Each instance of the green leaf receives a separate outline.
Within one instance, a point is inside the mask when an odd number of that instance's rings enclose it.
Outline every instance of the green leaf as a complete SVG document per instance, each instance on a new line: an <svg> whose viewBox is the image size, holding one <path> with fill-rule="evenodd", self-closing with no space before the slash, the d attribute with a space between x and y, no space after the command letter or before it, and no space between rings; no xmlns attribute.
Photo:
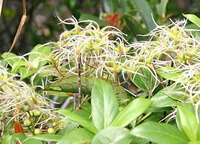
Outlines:
<svg viewBox="0 0 200 144"><path fill-rule="evenodd" d="M131 134L133 134L135 136L143 138L159 144L187 144L188 141L189 143L189 140L185 134L181 131L175 127L171 125L167 124L159 123L149 121L144 123L143 123L132 130L131 129Z"/></svg>
<svg viewBox="0 0 200 144"><path fill-rule="evenodd" d="M57 87L61 88L61 91L64 92L78 93L78 76L68 76L63 78L62 78L56 81L46 88L46 90L53 90L53 87ZM94 80L95 82L96 77L92 76L81 76L81 85L82 83L81 90L82 94L89 95L91 95L91 92L94 85ZM123 87L121 86L115 86L117 87L113 87L118 99L120 103L124 103L127 102L127 94ZM115 84L112 82L108 82L113 85Z"/></svg>
<svg viewBox="0 0 200 144"><path fill-rule="evenodd" d="M178 106L178 113L180 117L180 124L182 129L191 141L193 141L197 140L197 135L196 135L197 133L198 123L194 113L191 112L184 108L180 106Z"/></svg>
<svg viewBox="0 0 200 144"><path fill-rule="evenodd" d="M189 103L184 103L181 102L177 103L177 106L180 106L186 109L192 113L195 113L195 108L194 110L193 104ZM178 128L182 131L183 131L181 126L180 117L179 111L177 111L176 116L176 124Z"/></svg>
<svg viewBox="0 0 200 144"><path fill-rule="evenodd" d="M66 92L54 91L44 91L47 92L48 95L55 95L61 97L69 97L69 96Z"/></svg>
<svg viewBox="0 0 200 144"><path fill-rule="evenodd" d="M12 67L12 71L10 72L14 73L17 73L18 68L22 66L26 66L26 62L21 60L19 61L14 63Z"/></svg>
<svg viewBox="0 0 200 144"><path fill-rule="evenodd" d="M102 80L98 79L96 79L93 86L91 98L92 110L92 117L93 123L98 130L100 130L109 126L115 118L118 113L119 107L117 98L113 88L110 84Z"/></svg>
<svg viewBox="0 0 200 144"><path fill-rule="evenodd" d="M35 139L30 139L32 138L26 140L22 143L25 144L44 144L41 140Z"/></svg>
<svg viewBox="0 0 200 144"><path fill-rule="evenodd" d="M199 27L200 27L200 18L193 14L183 14L184 18L185 17L190 21Z"/></svg>
<svg viewBox="0 0 200 144"><path fill-rule="evenodd" d="M132 143L130 144L148 144L149 140L144 139L139 137L133 136L132 139Z"/></svg>
<svg viewBox="0 0 200 144"><path fill-rule="evenodd" d="M194 31L195 28L196 29L200 29L200 27L199 27L196 25L192 23L191 24L187 24L185 27L185 29L193 29L193 30L191 30L192 35L195 37L200 37L200 35L199 31Z"/></svg>
<svg viewBox="0 0 200 144"><path fill-rule="evenodd" d="M30 68L24 67L19 67L19 70L21 78L20 79L22 80L34 74L34 72L30 70L28 69Z"/></svg>
<svg viewBox="0 0 200 144"><path fill-rule="evenodd" d="M134 74L133 77L133 83L139 88L146 92L152 91L156 86L156 80L148 69L144 68L140 68L137 72L137 74Z"/></svg>
<svg viewBox="0 0 200 144"><path fill-rule="evenodd" d="M183 72L179 70L175 69L177 68L169 67L163 67L156 70L156 72L162 77L169 80L176 81L177 81L177 80L179 77Z"/></svg>
<svg viewBox="0 0 200 144"><path fill-rule="evenodd" d="M160 107L175 106L177 103L176 99L177 100L184 100L182 99L183 97L183 89L174 88L171 86L167 86L169 87L166 87L162 89L151 98L152 103L151 106L154 107Z"/></svg>
<svg viewBox="0 0 200 144"><path fill-rule="evenodd" d="M1 58L0 59L0 66L5 67L6 67L7 62Z"/></svg>
<svg viewBox="0 0 200 144"><path fill-rule="evenodd" d="M78 77L76 76L67 76L69 77L65 77L58 80L51 84L50 87L60 87L63 92L67 92L78 93ZM81 76L81 85L82 83L81 90L82 94L89 95L91 95L91 91L94 84L95 77L89 77Z"/></svg>
<svg viewBox="0 0 200 144"><path fill-rule="evenodd" d="M39 135L29 136L27 139L26 138L24 142L29 141L27 140L33 139L45 141L59 141L62 137L63 136L57 135L46 134L43 134Z"/></svg>
<svg viewBox="0 0 200 144"><path fill-rule="evenodd" d="M91 142L94 135L94 134L90 132L83 128L79 128L74 130L73 130L61 138L57 143L58 144L82 144L87 143L89 144Z"/></svg>
<svg viewBox="0 0 200 144"><path fill-rule="evenodd" d="M160 16L164 16L166 11L166 7L168 2L168 0L160 0L162 1L158 4L156 6L157 11Z"/></svg>
<svg viewBox="0 0 200 144"><path fill-rule="evenodd" d="M18 138L16 139L20 140L21 143L25 138L26 140L26 135L25 135L21 133L16 133L12 135L7 135L3 137L3 139L2 144L13 144L14 139Z"/></svg>
<svg viewBox="0 0 200 144"><path fill-rule="evenodd" d="M48 62L45 60L41 60L44 58L46 57L44 56L48 56L51 52L51 50L50 46L43 46L40 44L39 44L35 46L32 50L28 58L29 63L30 62L32 67L37 68L42 66L46 64Z"/></svg>
<svg viewBox="0 0 200 144"><path fill-rule="evenodd" d="M101 20L97 17L93 15L89 14L81 14L80 18L78 19L81 20L89 20L87 19L95 21L99 26L105 26L109 25L105 22Z"/></svg>
<svg viewBox="0 0 200 144"><path fill-rule="evenodd" d="M109 127L107 128L102 130L97 133L94 137L92 141L92 144L129 144L131 142L132 138L129 134L129 131L126 129L118 127Z"/></svg>
<svg viewBox="0 0 200 144"><path fill-rule="evenodd" d="M200 141L200 123L198 123L197 132L196 131L197 139L198 140Z"/></svg>
<svg viewBox="0 0 200 144"><path fill-rule="evenodd" d="M2 140L1 143L4 144L12 144L11 137L11 135L4 135Z"/></svg>
<svg viewBox="0 0 200 144"><path fill-rule="evenodd" d="M11 67L17 62L21 60L18 56L13 53L10 53L6 52L2 54L1 57L5 59L5 61L9 62L8 63Z"/></svg>
<svg viewBox="0 0 200 144"><path fill-rule="evenodd" d="M139 11L143 19L143 21L147 27L149 31L154 29L156 26L153 20L152 16L153 12L152 12L151 8L146 0L131 0L131 1L136 9L141 10Z"/></svg>
<svg viewBox="0 0 200 144"><path fill-rule="evenodd" d="M93 133L96 133L97 131L97 130L93 124L90 124L92 123L83 118L78 115L74 114L68 110L60 109L62 110L55 111L67 117L73 121L76 122L85 128Z"/></svg>
<svg viewBox="0 0 200 144"><path fill-rule="evenodd" d="M103 5L106 13L112 14L116 12L118 7L118 0L103 0Z"/></svg>
<svg viewBox="0 0 200 144"><path fill-rule="evenodd" d="M59 132L55 134L59 135L62 135L63 136L70 132L71 131L79 127L79 124L75 122L71 121L69 122L69 120L66 118L65 118L64 117L63 122L65 122L65 120L66 119L66 122L68 122L70 123L69 124L63 128L58 131Z"/></svg>
<svg viewBox="0 0 200 144"><path fill-rule="evenodd" d="M145 110L149 107L151 102L150 101L149 99L141 98L137 98L130 103L121 111L120 112L112 123L111 126L125 127L127 125L132 121L135 119L144 112L145 112Z"/></svg>
<svg viewBox="0 0 200 144"><path fill-rule="evenodd" d="M187 144L200 144L200 141L192 141Z"/></svg>

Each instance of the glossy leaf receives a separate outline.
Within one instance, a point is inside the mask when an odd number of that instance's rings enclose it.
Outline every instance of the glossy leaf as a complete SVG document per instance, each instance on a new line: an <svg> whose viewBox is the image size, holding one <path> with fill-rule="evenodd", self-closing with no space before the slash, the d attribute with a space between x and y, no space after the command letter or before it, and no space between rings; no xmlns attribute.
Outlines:
<svg viewBox="0 0 200 144"><path fill-rule="evenodd" d="M148 144L149 140L144 139L139 137L134 136L133 135L131 144Z"/></svg>
<svg viewBox="0 0 200 144"><path fill-rule="evenodd" d="M119 107L117 98L113 88L111 85L104 81L99 79L96 79L94 83L94 86L92 90L91 100L92 108L92 117L93 123L98 130L100 130L105 128L109 126L115 118L118 113L118 111Z"/></svg>
<svg viewBox="0 0 200 144"><path fill-rule="evenodd" d="M73 130L61 138L57 143L58 144L78 144L89 143L91 142L94 135L94 134L83 128L79 128L74 130Z"/></svg>
<svg viewBox="0 0 200 144"><path fill-rule="evenodd" d="M175 88L171 87L173 86L169 86L167 87L166 87L162 89L151 98L152 103L151 106L154 107L160 107L175 106L177 103L176 99L177 100L183 100L183 89Z"/></svg>
<svg viewBox="0 0 200 144"><path fill-rule="evenodd" d="M51 51L51 48L48 46L43 46L39 44L35 46L32 50L28 58L29 62L30 62L32 67L37 68L42 66L46 64L47 62L46 60L42 60L43 57L44 59L44 57L49 55Z"/></svg>
<svg viewBox="0 0 200 144"><path fill-rule="evenodd" d="M150 101L150 100L143 98L137 98L130 103L121 111L120 112L112 123L111 126L125 127L127 125L132 121L135 119L144 112L145 112L145 110L149 107L151 102Z"/></svg>
<svg viewBox="0 0 200 144"><path fill-rule="evenodd" d="M195 112L193 105L190 103L183 103L179 102L178 104L177 102L177 106L180 106L186 109L192 113L196 113ZM176 124L178 128L182 131L183 131L182 126L181 128L180 116L179 111L177 111L176 116Z"/></svg>
<svg viewBox="0 0 200 144"><path fill-rule="evenodd" d="M126 129L118 127L109 127L107 128L102 130L97 133L94 137L92 141L92 144L129 144L131 142L132 138L129 134L129 131Z"/></svg>
<svg viewBox="0 0 200 144"><path fill-rule="evenodd" d="M155 71L162 77L166 79L172 80L173 81L177 81L177 80L182 73L183 72L172 67L162 67L164 68L160 68Z"/></svg>
<svg viewBox="0 0 200 144"><path fill-rule="evenodd" d="M151 8L146 0L131 0L131 1L136 9L138 9L143 19L143 21L147 27L149 31L154 29L156 26L153 20L153 15L152 17L153 12L152 12Z"/></svg>
<svg viewBox="0 0 200 144"><path fill-rule="evenodd" d="M90 122L83 118L78 115L74 114L68 110L60 109L62 110L55 111L65 116L73 121L78 123L78 124L82 126L88 130L93 133L96 133L97 131L97 130L94 125Z"/></svg>
<svg viewBox="0 0 200 144"><path fill-rule="evenodd" d="M12 53L11 53L6 52L2 54L1 57L5 59L9 64L11 67L17 62L21 60L20 59L16 54Z"/></svg>
<svg viewBox="0 0 200 144"><path fill-rule="evenodd" d="M19 70L21 78L20 79L22 80L34 74L34 72L30 70L28 69L30 68L24 67L19 67Z"/></svg>
<svg viewBox="0 0 200 144"><path fill-rule="evenodd" d="M185 134L177 128L173 126L172 125L159 123L149 121L145 123L143 123L132 130L131 129L131 134L133 134L135 136L143 138L156 143L159 144L186 144L190 141L189 140Z"/></svg>
<svg viewBox="0 0 200 144"><path fill-rule="evenodd" d="M12 73L16 73L17 72L19 67L24 66L26 66L26 62L22 60L19 61L14 63L12 67Z"/></svg>
<svg viewBox="0 0 200 144"><path fill-rule="evenodd" d="M200 18L193 14L183 14L184 18L185 17L190 21L199 27L200 27Z"/></svg>
<svg viewBox="0 0 200 144"><path fill-rule="evenodd" d="M180 123L181 127L190 140L193 141L197 140L197 135L196 135L198 127L197 119L196 118L195 114L180 106L178 106L178 112L180 119Z"/></svg>
<svg viewBox="0 0 200 144"><path fill-rule="evenodd" d="M156 80L148 69L144 68L140 68L137 72L137 74L133 75L133 82L136 86L144 91L149 92L147 91L152 91L156 86Z"/></svg>
<svg viewBox="0 0 200 144"><path fill-rule="evenodd" d="M59 130L57 134L60 135L64 136L66 134L75 129L79 127L79 124L75 123L77 122L72 122L72 120L67 126ZM68 120L67 119L67 121L68 121Z"/></svg>

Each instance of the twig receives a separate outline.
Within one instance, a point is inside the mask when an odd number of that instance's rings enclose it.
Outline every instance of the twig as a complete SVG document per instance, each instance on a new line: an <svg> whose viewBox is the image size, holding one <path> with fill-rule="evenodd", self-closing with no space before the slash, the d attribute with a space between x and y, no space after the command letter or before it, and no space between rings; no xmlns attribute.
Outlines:
<svg viewBox="0 0 200 144"><path fill-rule="evenodd" d="M9 50L10 53L14 47L14 46L16 43L19 37L22 30L22 28L27 18L26 11L26 0L23 0L23 14L21 18L20 23L18 27L17 31L12 44Z"/></svg>
<svg viewBox="0 0 200 144"><path fill-rule="evenodd" d="M77 93L74 93L74 111L76 111L76 101Z"/></svg>
<svg viewBox="0 0 200 144"><path fill-rule="evenodd" d="M1 15L2 10L3 0L0 0L0 17Z"/></svg>
<svg viewBox="0 0 200 144"><path fill-rule="evenodd" d="M81 55L80 53L78 64L78 99L79 101L78 108L81 109L81 98L82 100L81 91Z"/></svg>
<svg viewBox="0 0 200 144"><path fill-rule="evenodd" d="M147 114L142 117L142 118L138 120L137 124L138 124L144 120L152 114L152 112L148 112Z"/></svg>

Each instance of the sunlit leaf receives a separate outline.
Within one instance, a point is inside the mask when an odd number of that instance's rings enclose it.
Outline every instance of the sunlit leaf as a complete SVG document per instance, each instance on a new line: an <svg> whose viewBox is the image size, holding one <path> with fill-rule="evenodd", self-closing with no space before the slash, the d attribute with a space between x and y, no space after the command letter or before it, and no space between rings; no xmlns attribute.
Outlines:
<svg viewBox="0 0 200 144"><path fill-rule="evenodd" d="M189 140L185 134L177 128L176 127L169 124L165 124L148 121L148 122L143 123L132 130L131 129L131 134L133 134L135 136L143 138L149 140L158 144L186 144L190 141Z"/></svg>
<svg viewBox="0 0 200 144"><path fill-rule="evenodd" d="M190 21L199 27L200 27L200 18L193 14L183 14L184 18L185 17Z"/></svg>
<svg viewBox="0 0 200 144"><path fill-rule="evenodd" d="M97 131L97 130L93 124L85 119L81 117L80 116L73 113L66 109L61 109L57 111L55 111L65 116L71 120L78 123L78 124L82 126L88 130L93 133L96 133Z"/></svg>
<svg viewBox="0 0 200 144"><path fill-rule="evenodd" d="M102 80L98 79L96 79L94 83L94 86L92 90L91 100L92 108L92 116L93 122L97 129L100 130L109 126L115 118L118 113L119 106L118 105L118 101L116 95L112 86L106 82Z"/></svg>
<svg viewBox="0 0 200 144"><path fill-rule="evenodd" d="M77 128L79 129L75 129L70 132L62 137L57 143L58 144L78 144L89 143L91 142L94 135L94 134L83 128Z"/></svg>
<svg viewBox="0 0 200 144"><path fill-rule="evenodd" d="M131 102L121 111L120 112L112 123L111 126L125 127L127 125L132 121L135 119L144 112L145 112L145 111L149 106L151 102L150 101L150 100L143 98L137 98Z"/></svg>
<svg viewBox="0 0 200 144"><path fill-rule="evenodd" d="M197 140L197 134L196 136L198 125L197 120L195 114L180 106L178 106L178 112L180 119L180 123L181 127L190 140L193 141Z"/></svg>
<svg viewBox="0 0 200 144"><path fill-rule="evenodd" d="M118 127L109 127L107 128L102 130L97 133L94 137L92 141L92 144L129 144L131 142L132 138L129 134L129 131L126 129Z"/></svg>

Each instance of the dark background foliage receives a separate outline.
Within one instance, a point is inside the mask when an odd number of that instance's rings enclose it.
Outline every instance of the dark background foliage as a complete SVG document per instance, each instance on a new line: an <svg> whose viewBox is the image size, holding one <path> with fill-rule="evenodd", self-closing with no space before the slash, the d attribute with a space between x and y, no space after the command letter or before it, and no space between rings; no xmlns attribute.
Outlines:
<svg viewBox="0 0 200 144"><path fill-rule="evenodd" d="M12 52L18 54L22 54L29 51L37 44L41 43L41 44L52 41L56 41L58 38L60 33L67 29L70 29L70 27L67 28L63 25L58 25L59 21L57 17L58 15L61 19L65 19L71 17L72 15L78 19L98 19L102 20L105 13L109 14L118 13L120 14L120 25L124 24L122 30L128 35L127 38L129 41L138 40L142 39L136 35L143 34L149 31L143 24L138 17L140 10L136 7L132 6L131 0L116 0L115 3L116 6L111 7L110 11L105 8L106 4L109 0L26 0L27 14L27 19L20 36ZM0 53L8 51L11 45L18 27L23 12L22 5L22 0L4 0L2 9L2 13L0 19ZM169 0L166 9L165 17L163 17L156 12L156 5L161 2L158 0L147 0L148 3L152 10L152 14L158 24L166 23L169 16L172 20L175 19L183 19L182 13L192 13L198 16L200 15L200 0Z"/></svg>

